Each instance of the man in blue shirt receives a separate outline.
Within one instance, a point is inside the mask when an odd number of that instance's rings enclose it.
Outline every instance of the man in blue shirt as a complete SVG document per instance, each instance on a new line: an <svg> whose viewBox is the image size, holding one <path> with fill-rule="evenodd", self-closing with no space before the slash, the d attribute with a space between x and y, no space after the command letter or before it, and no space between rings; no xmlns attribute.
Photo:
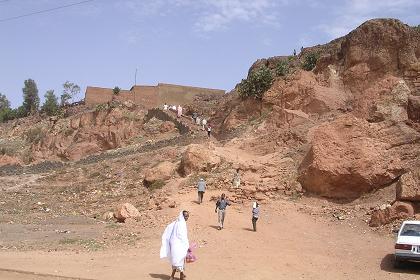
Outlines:
<svg viewBox="0 0 420 280"><path fill-rule="evenodd" d="M230 205L232 205L231 204L226 197L224 193L223 192L221 196L216 203L216 206L215 213L218 213L218 216L219 230L223 229L225 216L226 214L226 207Z"/></svg>

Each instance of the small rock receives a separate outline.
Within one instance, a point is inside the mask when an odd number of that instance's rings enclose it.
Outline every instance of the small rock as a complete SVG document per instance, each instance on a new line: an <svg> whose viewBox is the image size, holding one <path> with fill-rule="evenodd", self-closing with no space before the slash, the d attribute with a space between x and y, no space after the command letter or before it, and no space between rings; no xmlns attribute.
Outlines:
<svg viewBox="0 0 420 280"><path fill-rule="evenodd" d="M176 201L172 201L168 204L169 208L176 208L177 204Z"/></svg>
<svg viewBox="0 0 420 280"><path fill-rule="evenodd" d="M125 203L117 207L116 211L114 213L115 218L120 222L124 222L127 218L135 218L140 217L140 213L139 212L132 204L128 203Z"/></svg>

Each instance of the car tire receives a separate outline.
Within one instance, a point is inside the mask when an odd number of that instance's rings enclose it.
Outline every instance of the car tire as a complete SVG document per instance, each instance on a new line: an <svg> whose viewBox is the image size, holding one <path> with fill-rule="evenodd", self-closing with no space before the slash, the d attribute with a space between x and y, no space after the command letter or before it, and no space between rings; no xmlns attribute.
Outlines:
<svg viewBox="0 0 420 280"><path fill-rule="evenodd" d="M403 260L396 258L394 260L394 268L399 269L403 268L404 262Z"/></svg>

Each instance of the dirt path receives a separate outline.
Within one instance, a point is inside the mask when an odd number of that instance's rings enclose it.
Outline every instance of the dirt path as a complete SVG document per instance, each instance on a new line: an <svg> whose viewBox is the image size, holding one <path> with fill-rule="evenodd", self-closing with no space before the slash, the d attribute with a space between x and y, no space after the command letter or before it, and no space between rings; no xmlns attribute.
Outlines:
<svg viewBox="0 0 420 280"><path fill-rule="evenodd" d="M195 193L176 195L181 204L179 208L166 210L175 217L181 209L189 209L191 214L188 222L190 242L196 242L201 246L196 251L198 258L197 262L187 266L188 279L348 279L420 279L420 265L411 266L402 271L393 271L392 264L393 240L362 228L356 228L329 221L325 218L311 215L298 211L300 204L289 201L281 201L263 205L261 209L262 214L258 225L259 229L256 233L251 231L250 210L248 206L233 206L228 210L225 227L221 232L216 229L216 215L214 211L214 203L207 199L216 192L208 192L202 205L195 204ZM165 225L153 229L153 237L138 244L140 249L122 250L118 249L96 252L77 253L73 252L0 252L0 268L21 270L54 275L95 279L169 279L170 265L165 261L159 260L160 237ZM49 276L34 276L30 278L25 274L0 270L0 279L22 280L31 279L41 280L60 279Z"/></svg>

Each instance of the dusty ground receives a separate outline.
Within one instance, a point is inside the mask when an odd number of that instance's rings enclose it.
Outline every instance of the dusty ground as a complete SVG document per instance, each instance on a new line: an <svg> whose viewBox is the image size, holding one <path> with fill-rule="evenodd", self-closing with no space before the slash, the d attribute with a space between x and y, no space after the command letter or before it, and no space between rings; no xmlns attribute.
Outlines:
<svg viewBox="0 0 420 280"><path fill-rule="evenodd" d="M262 213L256 234L251 231L250 208L246 205L234 205L229 209L224 230L220 231L216 229L217 219L214 209L214 202L209 201L210 196L220 193L215 191L206 193L205 202L202 206L195 203L195 192L191 191L184 194L174 194L173 197L182 204L174 209L167 208L160 211L160 215L166 219L176 216L181 209L188 209L191 213L188 223L190 241L200 244L195 254L199 257L197 262L187 266L188 279L361 279L419 279L420 265L411 265L402 270L394 270L392 266L393 236L371 231L364 223L352 222L345 220L334 220L311 210L315 204L325 203L312 198L304 198L300 200L283 200L262 205L261 209ZM161 224L151 227L144 227L134 223L120 225L126 231L138 231L139 237L132 245L99 250L17 251L6 250L0 253L0 279L24 280L29 279L67 279L53 276L79 277L83 279L169 279L170 266L167 262L159 259L160 236L166 224ZM29 274L39 273L44 275Z"/></svg>

